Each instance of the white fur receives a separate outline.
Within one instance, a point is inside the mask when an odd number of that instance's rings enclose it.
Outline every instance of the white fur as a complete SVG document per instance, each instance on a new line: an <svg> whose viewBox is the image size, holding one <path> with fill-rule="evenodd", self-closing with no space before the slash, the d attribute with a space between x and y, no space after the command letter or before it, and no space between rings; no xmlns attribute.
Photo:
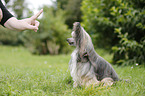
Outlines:
<svg viewBox="0 0 145 96"><path fill-rule="evenodd" d="M78 50L74 50L72 54L71 53L71 57L70 66L69 64L70 70L71 76L72 76L74 81L76 81L78 79L77 72L77 64L76 66L77 62L77 54Z"/></svg>
<svg viewBox="0 0 145 96"><path fill-rule="evenodd" d="M70 64L69 68L70 66L70 72L74 82L74 87L77 87L78 85L81 86L83 85L84 86L86 85L87 86L91 84L98 84L99 81L97 80L95 74L93 66L92 65L91 66L89 62L83 63L77 63L77 59L78 53L77 55L78 50L76 48L71 55L72 59L71 57L71 60L69 64Z"/></svg>

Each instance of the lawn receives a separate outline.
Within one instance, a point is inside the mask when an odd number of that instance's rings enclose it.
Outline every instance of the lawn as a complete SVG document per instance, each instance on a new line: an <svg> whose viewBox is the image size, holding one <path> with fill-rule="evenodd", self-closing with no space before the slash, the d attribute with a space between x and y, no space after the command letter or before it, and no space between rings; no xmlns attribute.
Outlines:
<svg viewBox="0 0 145 96"><path fill-rule="evenodd" d="M116 71L121 79L129 79L130 81L131 82L126 82L120 81L110 87L105 87L101 86L95 87L91 86L87 88L73 88L72 82L73 84L73 82L68 69L68 63L70 58L70 54L68 55L62 55L52 56L48 55L42 56L38 56L30 54L25 48L21 47L0 46L0 96L95 96L93 95L100 96L145 96L145 68L140 66L131 66L123 67L113 66ZM111 62L112 55L105 51L101 49L96 49L97 52L108 61Z"/></svg>

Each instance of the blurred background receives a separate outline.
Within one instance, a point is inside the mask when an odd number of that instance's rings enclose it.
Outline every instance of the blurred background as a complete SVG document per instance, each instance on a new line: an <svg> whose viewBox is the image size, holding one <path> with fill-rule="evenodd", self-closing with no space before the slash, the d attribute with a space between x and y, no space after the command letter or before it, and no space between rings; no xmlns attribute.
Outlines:
<svg viewBox="0 0 145 96"><path fill-rule="evenodd" d="M13 15L19 19L21 19L32 16L32 15L37 13L42 7L44 11L42 15L38 19L40 23L39 29L37 33L29 30L21 32L12 31L7 29L0 26L0 45L23 46L29 50L32 54L41 55L45 55L49 54L50 55L67 54L72 52L72 48L67 44L66 39L71 36L72 26L75 21L80 22L84 28L90 35L92 39L95 49L102 48L112 53L113 55L113 63L120 65L134 65L136 64L141 65L145 65L145 0L2 0L5 5Z"/></svg>

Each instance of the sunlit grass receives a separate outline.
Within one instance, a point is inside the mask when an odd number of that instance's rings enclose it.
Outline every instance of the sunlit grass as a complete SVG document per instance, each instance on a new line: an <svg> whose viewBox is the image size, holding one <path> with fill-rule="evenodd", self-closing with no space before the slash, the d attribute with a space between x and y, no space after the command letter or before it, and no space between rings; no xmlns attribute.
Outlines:
<svg viewBox="0 0 145 96"><path fill-rule="evenodd" d="M42 56L38 56L30 54L27 50L22 47L16 47L0 46L0 96L3 95L13 95L20 96L18 95L33 96L54 96L58 95L65 96L75 96L73 95L82 96L95 96L93 95L100 96L144 96L145 94L145 68L141 68L140 66L133 66L123 67L113 66L116 71L121 79L127 79L131 80L127 83L127 82L120 81L110 87L106 87L98 86L100 87L91 86L87 88L73 88L72 82L73 84L73 82L68 69L68 63L70 59L70 54L68 55L62 55L52 56L48 55ZM108 61L111 62L112 55L101 49L96 49L96 51Z"/></svg>

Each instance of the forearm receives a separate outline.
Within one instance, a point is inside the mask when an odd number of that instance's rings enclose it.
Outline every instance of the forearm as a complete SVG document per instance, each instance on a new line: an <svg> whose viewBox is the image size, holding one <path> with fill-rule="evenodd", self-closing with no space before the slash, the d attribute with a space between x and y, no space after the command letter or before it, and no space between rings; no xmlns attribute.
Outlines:
<svg viewBox="0 0 145 96"><path fill-rule="evenodd" d="M1 0L0 1L0 23L3 27L4 26L9 29L14 30L20 31L24 30L28 30L26 29L31 30L35 30L33 31L37 32L39 24L39 21L36 20L43 11L43 9L40 10L37 14L32 16L32 17L20 20L16 19L18 18L13 17L13 16L5 7L2 3Z"/></svg>
<svg viewBox="0 0 145 96"><path fill-rule="evenodd" d="M23 20L19 20L14 17L11 17L11 18L7 20L4 24L5 27L12 30L22 31L22 30L26 29L24 23L26 23L21 21Z"/></svg>

